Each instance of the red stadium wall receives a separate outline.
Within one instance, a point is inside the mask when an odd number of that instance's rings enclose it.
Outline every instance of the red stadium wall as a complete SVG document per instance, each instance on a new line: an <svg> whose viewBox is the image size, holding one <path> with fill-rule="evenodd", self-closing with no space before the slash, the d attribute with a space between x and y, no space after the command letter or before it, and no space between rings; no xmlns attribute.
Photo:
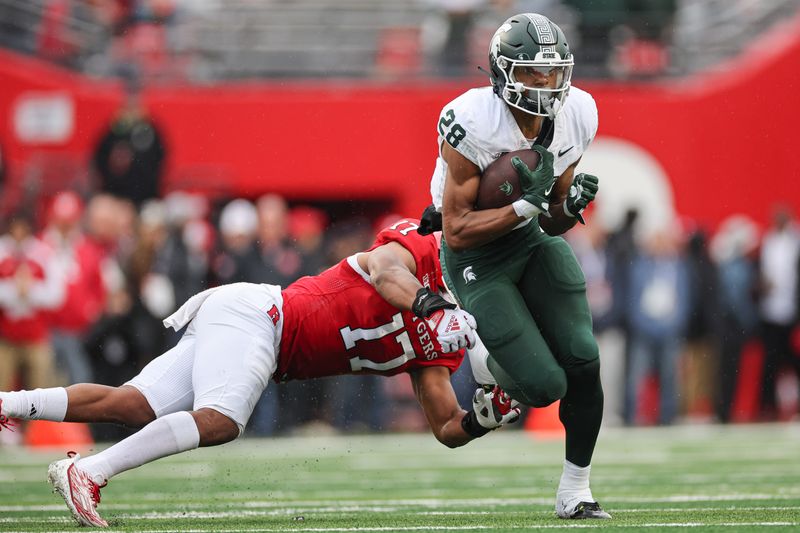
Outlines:
<svg viewBox="0 0 800 533"><path fill-rule="evenodd" d="M216 194L254 196L272 190L293 199L391 199L400 214L417 214L429 201L428 188L435 155L435 124L441 107L468 87L451 84L368 85L336 82L286 83L273 82L200 87L149 88L143 99L165 136L169 152L165 189L190 187ZM727 214L741 211L763 222L775 202L789 202L800 212L800 172L793 159L800 120L800 17L758 43L718 73L707 73L692 79L658 85L593 83L575 83L593 93L600 109L600 136L614 136L638 145L658 160L672 181L678 213L713 226ZM79 77L26 58L0 52L0 143L15 180L30 161L38 153L69 153L88 162L94 144L122 99L120 86ZM33 91L69 93L75 102L75 128L69 138L54 144L27 144L17 138L12 118L19 96Z"/></svg>

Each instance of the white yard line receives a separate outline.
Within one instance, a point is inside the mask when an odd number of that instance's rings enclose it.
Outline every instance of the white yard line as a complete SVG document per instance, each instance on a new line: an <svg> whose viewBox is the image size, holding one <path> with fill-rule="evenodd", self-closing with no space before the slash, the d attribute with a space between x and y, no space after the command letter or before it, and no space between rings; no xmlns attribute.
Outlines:
<svg viewBox="0 0 800 533"><path fill-rule="evenodd" d="M198 502L186 502L176 503L176 507L195 509L223 505L230 507L254 509L304 509L306 512L329 508L335 510L368 511L372 509L419 507L431 509L488 506L503 507L525 505L551 505L553 498L542 498L424 499L352 500L290 500L286 501L252 500L239 501L235 500L220 500L213 504ZM664 503L730 501L730 502L751 500L763 501L794 497L794 495L758 494L699 495L676 495L664 497L622 497L608 498L605 502L639 503L643 504ZM65 510L65 506L60 504L46 505L0 505L0 512L17 512L58 511ZM152 507L148 502L138 504L122 503L102 503L102 509L107 511L122 510L133 510ZM786 506L752 507L738 509L796 509L800 507ZM634 510L659 512L666 509L655 507L650 509L629 509ZM673 509L690 511L697 508L687 507ZM612 506L605 504L609 509L614 510ZM738 507L728 507L733 510Z"/></svg>
<svg viewBox="0 0 800 533"><path fill-rule="evenodd" d="M309 515L318 518L322 515L349 513L396 513L402 510L395 507L329 507L325 508L306 509L290 508L267 511L246 511L242 510L220 511L170 511L162 512L156 511L141 513L126 513L111 515L114 519L131 520L180 519L212 519L246 517L293 516ZM640 513L683 513L687 514L721 511L792 511L800 510L800 506L774 506L770 507L715 507L693 508L622 509L616 508L612 512L633 514ZM409 515L426 516L484 516L494 514L490 511L406 511ZM0 517L0 523L29 522L72 522L68 516L59 516L29 517ZM516 511L505 514L522 515L538 514L551 515L554 511Z"/></svg>
<svg viewBox="0 0 800 533"><path fill-rule="evenodd" d="M259 511L248 510L212 511L153 511L141 513L124 513L112 515L114 519L133 520L183 519L213 519L247 517L290 516L300 516L304 514L317 517L325 515L347 513L388 513L403 512L400 507L352 506L306 508L288 507L279 509ZM761 511L793 511L800 510L800 506L771 506L759 507L751 506L741 507L731 506L727 507L651 508L612 508L613 512L630 514L645 513L681 513L688 514L721 511L738 511L742 512ZM50 523L71 522L68 516L55 516L29 517L0 517L0 523L28 523L45 522ZM421 516L456 516L463 515L482 516L494 514L490 511L405 511L411 514ZM54 511L60 514L64 510L63 506L48 506L34 507L29 508L15 508L14 511ZM509 513L516 515L543 514L549 515L552 511L526 511L522 510ZM116 510L110 506L105 511ZM136 506L123 506L129 509Z"/></svg>
<svg viewBox="0 0 800 533"><path fill-rule="evenodd" d="M487 526L481 525L459 526L411 526L389 527L369 527L301 528L293 527L246 529L202 529L180 530L184 533L277 533L289 531L296 532L313 532L317 533L330 532L347 532L420 531L436 531L515 530L593 528L604 528L608 527L632 529L641 528L684 528L707 527L795 527L800 526L800 522L775 521L773 522L735 522L713 523L698 522L668 523L618 524L610 524L606 522L588 523L574 523L537 525L531 524L512 526ZM142 530L138 533L163 533L163 530ZM104 533L123 533L122 530L104 530ZM63 533L74 533L75 529L65 529ZM7 532L10 533L29 533L23 530ZM51 531L48 533L62 533L58 531Z"/></svg>

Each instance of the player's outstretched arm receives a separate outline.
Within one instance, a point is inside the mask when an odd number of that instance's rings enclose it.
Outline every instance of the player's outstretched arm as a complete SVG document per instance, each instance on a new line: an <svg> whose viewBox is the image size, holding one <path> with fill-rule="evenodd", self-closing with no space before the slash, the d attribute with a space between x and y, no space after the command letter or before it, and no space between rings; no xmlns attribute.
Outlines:
<svg viewBox="0 0 800 533"><path fill-rule="evenodd" d="M416 264L411 253L400 244L392 242L381 246L358 257L360 264L370 276L371 283L377 292L389 303L396 308L405 311L411 311L417 316L426 320L430 328L434 332L443 352L447 353L471 346L475 343L475 330L477 326L474 318L467 312L457 308L455 304L447 301L440 295L423 286L415 276Z"/></svg>
<svg viewBox="0 0 800 533"><path fill-rule="evenodd" d="M400 244L395 242L390 242L358 256L359 264L370 275L370 282L377 292L392 306L403 311L410 311L417 292L422 286L416 276L416 263L412 254Z"/></svg>
<svg viewBox="0 0 800 533"><path fill-rule="evenodd" d="M436 438L443 444L451 448L459 447L507 423L513 423L519 418L520 410L510 398L498 387L488 392L481 388L477 389L473 401L473 410L464 411L459 405L451 384L449 370L442 366L433 366L419 369L411 372L412 383L416 397L422 407L429 424Z"/></svg>
<svg viewBox="0 0 800 533"><path fill-rule="evenodd" d="M450 381L450 371L444 366L432 366L423 368L410 372L414 391L434 435L438 441L450 448L454 448L462 446L475 438L467 433L461 426L461 421L468 413L459 405Z"/></svg>

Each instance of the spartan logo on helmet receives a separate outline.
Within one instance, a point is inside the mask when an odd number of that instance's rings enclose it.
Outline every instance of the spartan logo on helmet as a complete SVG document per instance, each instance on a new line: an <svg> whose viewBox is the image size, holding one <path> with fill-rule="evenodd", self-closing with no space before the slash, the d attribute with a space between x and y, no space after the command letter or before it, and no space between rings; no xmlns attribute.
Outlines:
<svg viewBox="0 0 800 533"><path fill-rule="evenodd" d="M489 49L490 79L496 94L511 106L531 114L553 118L562 108L570 86L574 60L565 36L560 28L546 17L533 13L524 13L510 18L501 25L492 38ZM548 87L535 87L527 86L516 77L521 71L531 69L548 77Z"/></svg>

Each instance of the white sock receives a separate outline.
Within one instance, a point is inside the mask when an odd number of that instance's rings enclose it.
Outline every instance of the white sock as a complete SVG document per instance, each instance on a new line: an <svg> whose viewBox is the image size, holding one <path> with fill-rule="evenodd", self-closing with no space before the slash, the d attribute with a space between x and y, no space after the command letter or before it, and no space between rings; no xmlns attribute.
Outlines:
<svg viewBox="0 0 800 533"><path fill-rule="evenodd" d="M78 467L88 473L95 483L102 485L115 475L161 458L197 448L200 440L199 431L192 415L185 410L164 416L153 421L136 433L128 437L111 447L95 455L80 459L77 463Z"/></svg>
<svg viewBox="0 0 800 533"><path fill-rule="evenodd" d="M579 467L569 461L565 460L563 472L560 481L558 491L559 498L565 497L572 498L583 498L579 501L593 501L591 493L589 481L591 468L591 465L584 467Z"/></svg>
<svg viewBox="0 0 800 533"><path fill-rule="evenodd" d="M0 400L2 400L2 413L11 418L17 418L33 420L39 419L59 422L63 421L67 411L68 397L66 389L62 387L44 389L38 388L34 390L24 390L12 392L0 392Z"/></svg>

